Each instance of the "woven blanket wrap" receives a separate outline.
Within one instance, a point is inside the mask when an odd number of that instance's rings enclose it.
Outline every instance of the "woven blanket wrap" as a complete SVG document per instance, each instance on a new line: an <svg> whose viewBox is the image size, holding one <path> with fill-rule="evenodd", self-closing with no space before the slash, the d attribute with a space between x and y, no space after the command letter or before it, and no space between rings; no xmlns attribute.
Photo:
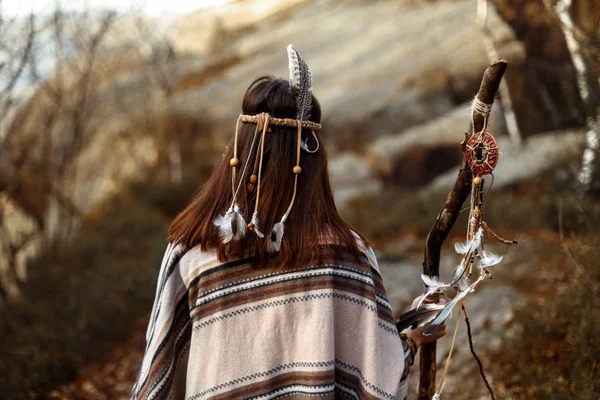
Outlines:
<svg viewBox="0 0 600 400"><path fill-rule="evenodd" d="M409 368L413 361L408 347L399 337L374 253L359 242L363 256L360 263L348 256L328 265L313 265L300 270L270 270L251 266L248 258L222 263L218 261L214 253L200 251L198 247L187 250L172 244L168 246L160 270L155 300L146 336L147 343L142 367L132 393L134 399L206 400L211 399L404 399ZM323 251L331 250L333 244L322 244Z"/></svg>

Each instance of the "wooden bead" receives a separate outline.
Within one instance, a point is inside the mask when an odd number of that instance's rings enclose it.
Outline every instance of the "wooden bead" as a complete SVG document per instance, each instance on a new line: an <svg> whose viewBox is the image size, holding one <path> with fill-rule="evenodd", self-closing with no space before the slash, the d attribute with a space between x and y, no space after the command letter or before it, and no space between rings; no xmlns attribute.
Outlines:
<svg viewBox="0 0 600 400"><path fill-rule="evenodd" d="M482 183L482 178L478 176L473 179L473 184L476 185L481 185Z"/></svg>
<svg viewBox="0 0 600 400"><path fill-rule="evenodd" d="M247 226L250 231L253 231L254 225L250 223L247 225Z"/></svg>
<svg viewBox="0 0 600 400"><path fill-rule="evenodd" d="M255 185L251 183L250 182L247 186L247 193L249 194L253 192L255 188Z"/></svg>
<svg viewBox="0 0 600 400"><path fill-rule="evenodd" d="M250 183L255 184L257 181L257 175L253 174L250 177Z"/></svg>
<svg viewBox="0 0 600 400"><path fill-rule="evenodd" d="M230 160L230 166L235 167L239 165L239 159L235 157Z"/></svg>
<svg viewBox="0 0 600 400"><path fill-rule="evenodd" d="M295 174L299 174L303 171L302 170L300 166L295 166L293 169L293 173Z"/></svg>

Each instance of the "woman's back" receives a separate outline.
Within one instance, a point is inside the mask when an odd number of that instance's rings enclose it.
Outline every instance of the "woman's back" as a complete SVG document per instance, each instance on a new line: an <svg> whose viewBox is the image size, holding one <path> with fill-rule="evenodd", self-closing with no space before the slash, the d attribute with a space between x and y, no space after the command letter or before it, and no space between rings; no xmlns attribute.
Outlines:
<svg viewBox="0 0 600 400"><path fill-rule="evenodd" d="M336 244L320 244L322 251L337 254L331 263L307 266L299 269L257 268L247 258L221 263L214 252L202 252L198 246L188 250L175 246L168 249L160 272L159 290L148 331L148 348L135 393L139 399L151 398L196 399L276 398L283 396L299 399L311 397L328 398L395 399L404 369L405 355L372 251L359 242L362 255L358 263L352 254L340 252Z"/></svg>

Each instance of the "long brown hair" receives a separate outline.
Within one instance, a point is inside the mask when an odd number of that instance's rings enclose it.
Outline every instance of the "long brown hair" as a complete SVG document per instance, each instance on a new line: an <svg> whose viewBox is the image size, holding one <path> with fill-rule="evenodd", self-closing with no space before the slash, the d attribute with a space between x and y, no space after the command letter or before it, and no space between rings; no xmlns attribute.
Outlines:
<svg viewBox="0 0 600 400"><path fill-rule="evenodd" d="M325 258L335 257L342 252L349 253L358 259L360 254L355 237L350 228L339 215L335 205L329 178L326 150L322 133L319 132L320 149L313 154L302 152L300 165L303 171L299 177L297 195L293 208L285 224L285 230L280 251L270 255L265 248L265 239L260 239L255 233L248 231L243 239L223 244L213 223L216 217L226 211L232 202L231 177L232 171L229 162L233 155L233 139L217 161L211 176L188 206L176 217L169 230L169 241L179 240L184 247L189 248L199 244L202 249L216 249L219 260L255 255L255 264L259 266L275 266L283 268L300 268L312 263L326 262ZM270 126L271 131L265 137L259 210L260 221L259 226L267 236L274 225L280 220L286 209L292 196L294 179L292 170L295 164L297 140L296 129L282 126ZM254 115L265 112L276 118L296 118L296 105L288 81L266 76L257 79L249 87L244 96L242 107L243 114ZM256 126L252 124L241 124L238 137L238 155L241 166L250 157L248 166L253 166L257 155L250 149ZM253 212L256 191L241 190L237 201L247 221ZM319 123L321 118L321 108L314 96L310 120ZM319 244L319 237L336 244L333 251L324 251ZM243 177L239 168L238 179L243 179L242 188L246 188L253 168L249 167ZM316 146L309 130L302 133L304 139L310 135L309 146Z"/></svg>

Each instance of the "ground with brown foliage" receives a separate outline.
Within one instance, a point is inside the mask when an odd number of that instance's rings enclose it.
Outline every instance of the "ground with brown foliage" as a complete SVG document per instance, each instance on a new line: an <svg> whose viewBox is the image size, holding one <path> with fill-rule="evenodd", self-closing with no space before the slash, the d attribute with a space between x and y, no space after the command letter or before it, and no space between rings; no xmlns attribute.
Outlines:
<svg viewBox="0 0 600 400"><path fill-rule="evenodd" d="M50 392L48 398L55 400L77 399L84 400L129 400L131 396L131 389L139 371L143 356L144 332L141 326L127 342L121 344L108 353L103 359L85 366L78 372L77 377L72 383L63 385Z"/></svg>

